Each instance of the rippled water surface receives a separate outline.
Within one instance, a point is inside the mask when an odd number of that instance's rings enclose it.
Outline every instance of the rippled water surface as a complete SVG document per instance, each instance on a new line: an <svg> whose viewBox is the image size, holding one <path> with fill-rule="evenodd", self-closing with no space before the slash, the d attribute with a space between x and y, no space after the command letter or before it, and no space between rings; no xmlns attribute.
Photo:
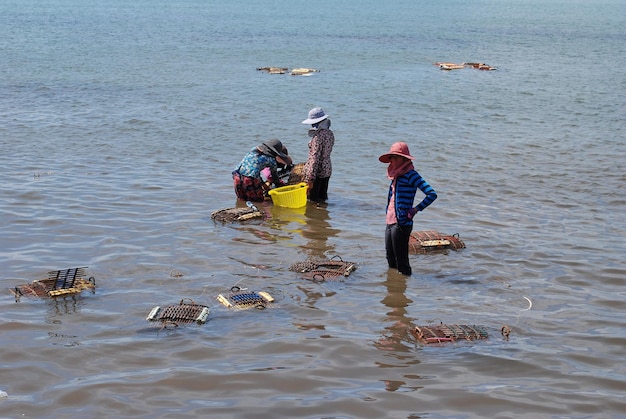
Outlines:
<svg viewBox="0 0 626 419"><path fill-rule="evenodd" d="M4 295L0 301L1 417L275 417L334 418L625 417L625 343L626 160L624 124L625 64L624 5L618 1L540 1L361 2L249 1L245 6L207 1L113 1L95 5L70 0L10 1L0 4L0 180L2 184L0 254ZM297 162L307 158L306 126L300 124L312 106L322 106L330 114L336 137L328 207L291 210L263 203L266 219L242 224L214 223L212 211L237 206L230 173L248 149L269 138L281 138ZM384 256L384 209L388 182L378 156L398 140L408 141L419 171L439 193L439 199L418 217L415 229L457 233L467 246L464 250L412 256L413 276L406 278L387 268ZM22 298L17 304L8 289L45 277L48 271L83 266L96 281L96 292L47 300ZM491 335L484 341L423 346L409 332L413 326L442 323L483 325ZM152 307L178 303L183 298L211 307L208 323L160 330L145 320ZM308 282L287 269L305 258L337 256L358 263L358 269L343 281ZM269 292L277 301L267 310L231 311L215 300L234 285ZM264 66L313 67L321 71L307 78L255 71ZM498 68L495 72L467 69L445 72L432 63L480 61ZM500 333L504 324L512 330L507 341Z"/></svg>

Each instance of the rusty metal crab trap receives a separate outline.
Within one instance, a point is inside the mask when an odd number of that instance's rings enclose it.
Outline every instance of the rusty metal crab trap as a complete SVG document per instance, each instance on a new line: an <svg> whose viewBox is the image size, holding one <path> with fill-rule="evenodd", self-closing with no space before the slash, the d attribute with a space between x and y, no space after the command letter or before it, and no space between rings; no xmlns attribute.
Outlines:
<svg viewBox="0 0 626 419"><path fill-rule="evenodd" d="M464 242L459 238L459 234L457 233L450 235L443 234L436 231L416 231L411 233L409 240L409 252L413 254L422 254L450 249L457 250L465 248Z"/></svg>
<svg viewBox="0 0 626 419"><path fill-rule="evenodd" d="M250 291L246 289L242 289L237 286L233 286L227 295L220 294L215 298L224 306L230 309L245 310L253 308L260 309L264 309L271 306L276 301L267 291Z"/></svg>
<svg viewBox="0 0 626 419"><path fill-rule="evenodd" d="M87 278L85 271L86 267L79 267L61 270L49 271L46 279L35 280L31 283L16 286L10 290L14 295L17 303L23 296L28 297L51 298L66 295L78 294L87 289L95 293L95 278L92 276Z"/></svg>
<svg viewBox="0 0 626 419"><path fill-rule="evenodd" d="M157 306L152 309L146 319L148 321L157 323L164 328L170 325L176 327L183 325L195 323L201 325L207 322L210 311L208 306L197 304L192 300L188 298L184 298L177 304L163 307Z"/></svg>
<svg viewBox="0 0 626 419"><path fill-rule="evenodd" d="M305 261L292 264L289 268L289 270L298 273L305 279L316 282L323 282L327 280L342 280L356 270L358 264L351 262L343 261L340 256L335 256L330 259L316 259L310 258Z"/></svg>
<svg viewBox="0 0 626 419"><path fill-rule="evenodd" d="M460 340L471 341L487 339L489 334L484 326L459 324L445 324L441 323L436 325L419 326L415 326L411 331L413 335L420 343L427 344L431 344L451 342L455 342Z"/></svg>

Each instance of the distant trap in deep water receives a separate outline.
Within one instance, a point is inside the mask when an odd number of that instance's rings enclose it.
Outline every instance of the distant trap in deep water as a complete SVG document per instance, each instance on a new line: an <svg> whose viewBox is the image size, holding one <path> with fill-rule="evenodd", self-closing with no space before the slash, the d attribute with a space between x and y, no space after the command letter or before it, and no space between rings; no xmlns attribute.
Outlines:
<svg viewBox="0 0 626 419"><path fill-rule="evenodd" d="M296 76L308 76L314 73L321 72L317 69L313 68L292 68L290 71L288 67L258 67L256 71L263 71L269 74L288 74Z"/></svg>
<svg viewBox="0 0 626 419"><path fill-rule="evenodd" d="M490 71L497 70L497 68L484 63L476 62L465 62L461 64L454 63L448 62L435 62L434 65L438 66L442 70L450 71L451 70L457 70L467 68L472 68L477 69L483 71Z"/></svg>

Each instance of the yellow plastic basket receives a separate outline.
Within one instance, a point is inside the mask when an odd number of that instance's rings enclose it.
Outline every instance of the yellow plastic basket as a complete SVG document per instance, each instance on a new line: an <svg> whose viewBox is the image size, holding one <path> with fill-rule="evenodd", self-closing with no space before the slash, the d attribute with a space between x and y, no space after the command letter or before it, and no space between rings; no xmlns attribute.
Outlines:
<svg viewBox="0 0 626 419"><path fill-rule="evenodd" d="M307 184L303 182L300 183L276 188L269 191L269 195L271 196L274 205L283 207L294 208L300 208L306 206L307 198Z"/></svg>

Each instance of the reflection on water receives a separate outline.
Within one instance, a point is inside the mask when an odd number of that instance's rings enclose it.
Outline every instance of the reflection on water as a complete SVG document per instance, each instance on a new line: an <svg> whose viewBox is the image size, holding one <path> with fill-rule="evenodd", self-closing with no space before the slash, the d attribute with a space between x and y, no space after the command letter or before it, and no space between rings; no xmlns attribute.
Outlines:
<svg viewBox="0 0 626 419"><path fill-rule="evenodd" d="M327 207L321 205L320 206L309 204L306 208L305 214L307 218L307 222L301 233L303 237L308 241L302 246L306 251L309 257L322 259L334 256L336 253L333 238L338 235L339 230L332 228L330 221L330 216Z"/></svg>
<svg viewBox="0 0 626 419"><path fill-rule="evenodd" d="M407 277L400 274L390 269L383 284L386 289L386 295L381 301L384 306L388 308L385 321L386 327L381 333L380 339L374 343L379 350L390 351L407 352L413 350L413 346L408 347L407 342L410 338L409 329L411 325L411 319L408 318L406 309L413 301L406 296L407 282Z"/></svg>
<svg viewBox="0 0 626 419"><path fill-rule="evenodd" d="M85 305L84 297L80 295L69 295L66 296L50 298L49 303L48 313L51 317L78 313L77 312ZM89 291L83 291L85 295L92 294L95 292Z"/></svg>
<svg viewBox="0 0 626 419"><path fill-rule="evenodd" d="M271 218L267 220L267 224L271 229L286 233L301 234L303 228L307 225L306 207L294 208L281 207L273 205L268 205L268 211L271 217Z"/></svg>
<svg viewBox="0 0 626 419"><path fill-rule="evenodd" d="M406 296L407 284L408 277L400 274L396 270L388 269L384 283L386 293L381 302L387 309L384 320L385 328L380 333L379 339L374 342L374 346L380 350L386 352L386 357L393 360L376 363L381 368L391 368L401 365L420 363L413 354L415 345L409 344L411 340L409 329L412 320L407 316L407 308L413 301ZM407 381L387 379L383 381L387 391L397 392L414 391L421 387L408 385Z"/></svg>

